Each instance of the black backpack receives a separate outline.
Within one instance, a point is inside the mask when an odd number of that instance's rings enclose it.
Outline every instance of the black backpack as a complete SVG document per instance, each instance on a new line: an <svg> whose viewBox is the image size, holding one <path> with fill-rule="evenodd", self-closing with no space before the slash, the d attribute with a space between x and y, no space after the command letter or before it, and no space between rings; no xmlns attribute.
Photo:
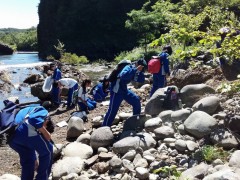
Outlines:
<svg viewBox="0 0 240 180"><path fill-rule="evenodd" d="M118 64L113 70L110 74L107 79L109 80L107 81L113 82L117 80L117 77L121 71L122 71L124 67L130 64L131 63L120 63L122 64Z"/></svg>
<svg viewBox="0 0 240 180"><path fill-rule="evenodd" d="M176 88L178 87L170 87L172 86L168 87L166 92L164 93L166 94L164 99L162 107L167 110L175 110L179 109L179 94L177 89Z"/></svg>

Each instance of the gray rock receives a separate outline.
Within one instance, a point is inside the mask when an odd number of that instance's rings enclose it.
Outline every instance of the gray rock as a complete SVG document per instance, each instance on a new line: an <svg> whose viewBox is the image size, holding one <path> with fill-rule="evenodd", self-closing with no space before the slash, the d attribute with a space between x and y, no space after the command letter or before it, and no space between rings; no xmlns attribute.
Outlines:
<svg viewBox="0 0 240 180"><path fill-rule="evenodd" d="M215 90L211 87L205 84L193 84L191 85L187 85L182 88L180 92L181 100L182 98L182 103L186 105L187 107L191 107L199 98L205 94L210 94L215 93Z"/></svg>
<svg viewBox="0 0 240 180"><path fill-rule="evenodd" d="M140 179L141 180L147 180L149 176L149 172L148 169L141 167L137 167L136 170L136 177Z"/></svg>
<svg viewBox="0 0 240 180"><path fill-rule="evenodd" d="M81 135L84 131L84 123L82 119L78 117L71 117L68 124L67 134L67 138L75 138Z"/></svg>
<svg viewBox="0 0 240 180"><path fill-rule="evenodd" d="M226 149L229 149L236 148L239 144L236 138L229 132L224 129L216 129L215 131L210 134L211 141L215 144L217 144L217 145Z"/></svg>
<svg viewBox="0 0 240 180"><path fill-rule="evenodd" d="M161 88L157 90L148 101L145 107L145 113L151 115L158 115L163 109L162 107L165 95L164 90L165 92L165 88Z"/></svg>
<svg viewBox="0 0 240 180"><path fill-rule="evenodd" d="M106 127L101 127L93 131L93 132L90 139L90 144L93 149L98 149L100 147L106 147L110 145L113 141L113 134L110 128L105 126Z"/></svg>
<svg viewBox="0 0 240 180"><path fill-rule="evenodd" d="M206 97L200 100L194 104L192 108L193 108L194 111L197 111L198 110L206 112L206 113L211 114L215 113L216 109L219 107L220 103L220 99L216 96L208 96L210 97Z"/></svg>
<svg viewBox="0 0 240 180"><path fill-rule="evenodd" d="M190 140L187 140L186 143L188 150L193 152L194 151L197 149L198 149L199 145L195 142Z"/></svg>
<svg viewBox="0 0 240 180"><path fill-rule="evenodd" d="M216 127L217 123L217 121L209 115L207 113L200 111L195 111L185 120L184 125L184 129L189 133L193 135L198 138L201 138L205 136L206 135L210 134L211 131Z"/></svg>
<svg viewBox="0 0 240 180"><path fill-rule="evenodd" d="M129 150L127 153L122 156L122 159L126 159L132 161L134 158L136 154L136 151L134 150Z"/></svg>
<svg viewBox="0 0 240 180"><path fill-rule="evenodd" d="M192 179L198 178L199 179L203 179L207 174L209 167L209 165L202 163L198 165L186 170L187 171L182 172L181 176L180 176L179 180Z"/></svg>
<svg viewBox="0 0 240 180"><path fill-rule="evenodd" d="M154 130L155 129L161 126L162 122L162 120L158 117L154 118L153 118L146 121L144 127L145 125L145 130L148 132L153 132Z"/></svg>
<svg viewBox="0 0 240 180"><path fill-rule="evenodd" d="M162 127L155 129L154 132L156 136L157 141L158 140L166 138L169 138L174 136L174 129L170 127L166 126L162 126Z"/></svg>
<svg viewBox="0 0 240 180"><path fill-rule="evenodd" d="M19 180L21 179L17 176L12 174L2 174L4 175L0 176L0 180Z"/></svg>
<svg viewBox="0 0 240 180"><path fill-rule="evenodd" d="M116 168L121 167L122 163L122 160L119 158L115 156L109 161L109 165L113 168Z"/></svg>
<svg viewBox="0 0 240 180"><path fill-rule="evenodd" d="M146 150L155 147L156 143L156 142L152 137L150 134L146 133L137 133L135 136L129 137L124 138L117 142L113 144L113 151L116 153L124 154L128 152L129 150L134 149L136 150L137 149L140 147L144 150Z"/></svg>
<svg viewBox="0 0 240 180"><path fill-rule="evenodd" d="M240 179L240 175L234 172L233 171L233 170L228 169L224 170L226 169L219 171L209 175L204 178L203 180L238 180Z"/></svg>
<svg viewBox="0 0 240 180"><path fill-rule="evenodd" d="M90 139L91 135L87 133L83 134L82 134L77 138L76 142L81 142L81 143L89 145L90 143Z"/></svg>
<svg viewBox="0 0 240 180"><path fill-rule="evenodd" d="M187 147L187 145L185 141L180 139L176 140L175 144L175 148L180 151L185 151Z"/></svg>
<svg viewBox="0 0 240 180"><path fill-rule="evenodd" d="M74 142L69 144L61 151L63 152L63 156L66 157L80 157L82 159L87 159L92 156L93 152L93 149L89 146L88 145L76 142Z"/></svg>
<svg viewBox="0 0 240 180"><path fill-rule="evenodd" d="M240 155L240 150L236 150L236 152L235 150L231 157L229 161L229 166L231 167L235 167L240 168L240 157L239 159Z"/></svg>
<svg viewBox="0 0 240 180"><path fill-rule="evenodd" d="M71 173L75 173L77 174L81 173L84 164L83 160L79 157L66 157L62 159L53 164L52 171L52 178L55 179L60 179L62 176L67 175Z"/></svg>
<svg viewBox="0 0 240 180"><path fill-rule="evenodd" d="M191 113L192 112L188 109L179 109L181 110L173 111L171 114L171 119L174 121L183 121L187 119Z"/></svg>
<svg viewBox="0 0 240 180"><path fill-rule="evenodd" d="M158 116L160 117L160 120L161 118L163 122L168 122L172 120L171 117L171 115L173 111L171 110L164 110L166 111L162 111Z"/></svg>

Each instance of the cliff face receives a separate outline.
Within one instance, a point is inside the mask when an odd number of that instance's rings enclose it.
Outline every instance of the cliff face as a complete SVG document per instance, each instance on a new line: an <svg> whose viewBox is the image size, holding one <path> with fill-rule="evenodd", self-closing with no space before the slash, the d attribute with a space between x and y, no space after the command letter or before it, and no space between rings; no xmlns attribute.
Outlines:
<svg viewBox="0 0 240 180"><path fill-rule="evenodd" d="M49 55L58 55L53 45L57 45L59 40L65 44L65 51L87 56L90 60L99 59L101 58L111 60L118 52L125 50L129 50L136 45L136 35L125 28L125 22L127 18L126 12L127 13L134 9L140 9L146 0L67 0L40 0L39 9L38 41L39 47L39 56L43 58L47 57Z"/></svg>

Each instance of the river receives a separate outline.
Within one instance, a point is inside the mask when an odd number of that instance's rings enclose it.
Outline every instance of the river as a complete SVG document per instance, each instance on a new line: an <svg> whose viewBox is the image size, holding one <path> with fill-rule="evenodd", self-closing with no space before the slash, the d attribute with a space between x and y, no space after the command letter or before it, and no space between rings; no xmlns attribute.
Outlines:
<svg viewBox="0 0 240 180"><path fill-rule="evenodd" d="M38 58L38 54L36 53L26 53L22 52L20 53L15 53L12 55L8 55L0 56L0 71L5 70L9 72L11 82L14 84L15 88L12 89L11 93L6 93L0 94L0 109L4 108L3 107L3 100L7 99L9 97L16 96L20 99L19 100L21 103L33 101L37 101L39 99L38 98L31 95L29 86L23 87L21 85L21 91L18 91L17 88L29 75L30 74L41 74L41 72L37 71L34 67L40 65L42 65L48 63ZM106 74L111 70L104 66L94 65L84 65L80 67L82 71L90 77L94 83L101 77Z"/></svg>

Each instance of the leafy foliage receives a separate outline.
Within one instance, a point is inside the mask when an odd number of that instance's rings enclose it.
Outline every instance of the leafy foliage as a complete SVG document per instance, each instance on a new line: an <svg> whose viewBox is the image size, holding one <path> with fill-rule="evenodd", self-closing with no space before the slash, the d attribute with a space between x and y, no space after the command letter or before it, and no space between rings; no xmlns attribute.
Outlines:
<svg viewBox="0 0 240 180"><path fill-rule="evenodd" d="M147 60L148 60L152 57L151 56L159 54L160 50L160 48L148 48L147 53L144 48L138 47L140 48L135 48L131 51L125 51L121 52L118 56L115 57L115 61L119 62L120 61L124 59L129 59L127 60L135 61L141 58L143 58Z"/></svg>
<svg viewBox="0 0 240 180"><path fill-rule="evenodd" d="M29 29L16 29L10 28L4 29L0 29L0 42L10 45L13 49L20 51L37 51L37 32L36 28L33 27Z"/></svg>
<svg viewBox="0 0 240 180"><path fill-rule="evenodd" d="M153 173L156 174L161 174L166 177L170 177L170 179L176 179L180 177L181 173L181 172L177 170L177 166L173 165L169 166L166 166L153 170Z"/></svg>
<svg viewBox="0 0 240 180"><path fill-rule="evenodd" d="M226 162L229 155L229 152L224 150L223 149L223 148L215 146L206 145L204 146L203 146L200 152L199 152L202 159L207 162L210 163L217 159L220 159L225 162L225 160Z"/></svg>
<svg viewBox="0 0 240 180"><path fill-rule="evenodd" d="M89 62L89 61L86 56L78 56L75 54L67 53L63 53L60 59L61 63L62 62L73 64L85 64Z"/></svg>
<svg viewBox="0 0 240 180"><path fill-rule="evenodd" d="M238 80L231 82L226 82L219 85L216 90L217 92L228 95L229 96L233 96L235 94L240 92L240 81L238 78ZM239 74L238 77L239 78L240 78Z"/></svg>

